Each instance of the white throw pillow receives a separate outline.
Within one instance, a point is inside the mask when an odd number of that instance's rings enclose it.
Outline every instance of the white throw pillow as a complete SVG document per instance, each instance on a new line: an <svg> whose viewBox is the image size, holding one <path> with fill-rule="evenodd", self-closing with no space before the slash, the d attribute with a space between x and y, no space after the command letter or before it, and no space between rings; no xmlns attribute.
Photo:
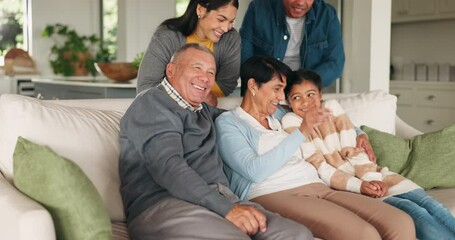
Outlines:
<svg viewBox="0 0 455 240"><path fill-rule="evenodd" d="M2 95L0 99L0 123L2 127L0 134L0 169L7 179L12 183L13 171L13 153L18 136L22 136L38 144L47 145L57 153L77 163L95 185L108 209L112 221L125 221L121 196L119 191L120 181L118 171L118 162L120 149L119 144L119 122L131 100L125 100L119 110L98 110L91 108L84 108L63 105L18 95ZM68 105L74 105L73 102L67 102ZM92 105L97 102L92 100Z"/></svg>
<svg viewBox="0 0 455 240"><path fill-rule="evenodd" d="M370 92L342 94L331 94L333 93L323 94L323 99L337 99L340 104L349 116L354 125L358 127L365 125L391 134L395 134L395 127L396 105L397 101L396 96L390 94L382 90L374 90ZM229 110L241 105L242 97L230 96L228 97L218 99L218 107Z"/></svg>
<svg viewBox="0 0 455 240"><path fill-rule="evenodd" d="M338 98L337 99L348 115L355 126L360 127L362 124L390 134L395 134L395 128L396 104L397 100L396 96L390 94L382 90L374 90L372 91L350 95L350 96ZM326 97L331 99L332 94Z"/></svg>

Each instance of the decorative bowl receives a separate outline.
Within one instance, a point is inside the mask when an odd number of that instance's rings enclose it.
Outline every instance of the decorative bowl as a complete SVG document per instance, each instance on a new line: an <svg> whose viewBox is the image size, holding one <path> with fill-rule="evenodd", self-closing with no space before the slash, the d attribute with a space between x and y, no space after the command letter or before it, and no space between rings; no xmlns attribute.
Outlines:
<svg viewBox="0 0 455 240"><path fill-rule="evenodd" d="M97 62L96 64L95 62L95 67L100 74L102 74L108 78L115 81L122 82L131 80L137 77L138 69L137 69L129 62Z"/></svg>

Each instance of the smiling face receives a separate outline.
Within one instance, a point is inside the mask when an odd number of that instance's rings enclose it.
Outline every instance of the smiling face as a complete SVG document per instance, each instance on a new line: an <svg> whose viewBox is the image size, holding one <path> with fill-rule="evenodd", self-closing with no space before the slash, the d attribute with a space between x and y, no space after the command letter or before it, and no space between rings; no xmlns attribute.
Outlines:
<svg viewBox="0 0 455 240"><path fill-rule="evenodd" d="M293 85L289 93L289 102L292 109L294 113L303 118L305 117L307 111L314 108L320 108L321 106L322 95L317 86L311 82L303 80L300 84Z"/></svg>
<svg viewBox="0 0 455 240"><path fill-rule="evenodd" d="M169 63L166 69L166 75L169 82L188 103L194 107L199 106L204 100L210 91L215 82L216 68L215 61L213 55L207 52L193 48L189 48L174 60L173 62Z"/></svg>
<svg viewBox="0 0 455 240"><path fill-rule="evenodd" d="M311 8L314 2L314 0L283 0L283 2L285 10L287 16L291 18L301 18L305 16L306 14Z"/></svg>
<svg viewBox="0 0 455 240"><path fill-rule="evenodd" d="M212 10L208 12L206 8L200 5L197 6L196 12L200 17L198 21L197 26L195 31L197 36L201 39L208 39L215 43L219 41L222 35L228 31L233 28L233 24L236 17L237 12L237 8L230 4L224 6L217 9Z"/></svg>
<svg viewBox="0 0 455 240"><path fill-rule="evenodd" d="M263 84L259 87L253 78L248 81L252 81L251 86L250 92L255 94L254 95L253 99L255 107L259 114L263 116L268 116L274 114L277 109L279 102L285 100L284 89L286 85L286 77L282 75L282 81L276 74L271 80Z"/></svg>

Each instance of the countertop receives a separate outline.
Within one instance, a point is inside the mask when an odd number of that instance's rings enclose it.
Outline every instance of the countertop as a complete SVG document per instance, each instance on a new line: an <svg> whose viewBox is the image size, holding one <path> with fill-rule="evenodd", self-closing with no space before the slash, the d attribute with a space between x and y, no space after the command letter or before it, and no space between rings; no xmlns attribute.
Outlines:
<svg viewBox="0 0 455 240"><path fill-rule="evenodd" d="M38 77L34 77L30 80L35 83L40 83L60 85L84 86L91 87L98 87L121 88L136 88L137 82L136 78L127 82L117 82L108 79L104 77L91 77L93 76L88 77L82 76L84 77L73 77L51 76L42 76Z"/></svg>

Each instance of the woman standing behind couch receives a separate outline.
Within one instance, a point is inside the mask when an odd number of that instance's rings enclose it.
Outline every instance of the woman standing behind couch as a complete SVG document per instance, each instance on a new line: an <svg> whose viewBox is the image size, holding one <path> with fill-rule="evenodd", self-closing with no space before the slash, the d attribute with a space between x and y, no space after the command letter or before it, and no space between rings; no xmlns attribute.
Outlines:
<svg viewBox="0 0 455 240"><path fill-rule="evenodd" d="M316 237L327 239L401 239L415 239L415 229L411 218L405 213L400 210L372 198L348 192L334 190L323 183L314 167L302 158L299 147L306 137L301 133L308 129L304 121L297 130L288 135L282 128L279 121L273 117L279 103L285 99L283 91L286 85L286 80L291 71L287 66L279 61L269 57L252 57L242 64L240 74L243 82L247 82L247 89L240 107L219 116L216 120L217 143L219 147L220 155L224 162L231 189L243 199L247 199L259 203L267 209L278 213L285 217L301 223L308 227Z"/></svg>
<svg viewBox="0 0 455 240"><path fill-rule="evenodd" d="M238 6L238 0L191 0L184 14L180 17L165 20L158 28L153 36L139 68L137 92L139 93L146 89L156 86L160 83L165 75L165 69L170 60L173 53L186 43L199 43L207 47L214 53L216 62L217 71L216 82L206 102L216 106L216 97L221 97L229 95L236 88L240 67L240 37L237 31L233 27L233 23L236 17Z"/></svg>

